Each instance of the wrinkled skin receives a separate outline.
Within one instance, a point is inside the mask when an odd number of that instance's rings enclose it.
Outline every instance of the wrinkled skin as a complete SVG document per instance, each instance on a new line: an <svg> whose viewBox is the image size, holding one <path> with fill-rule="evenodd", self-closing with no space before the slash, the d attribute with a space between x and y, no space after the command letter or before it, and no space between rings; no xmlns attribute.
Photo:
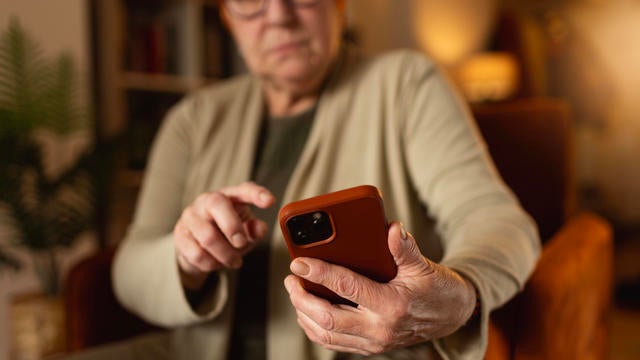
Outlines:
<svg viewBox="0 0 640 360"><path fill-rule="evenodd" d="M311 258L298 258L291 263L291 269L294 274L285 278L285 286L290 295L291 301L296 310L299 324L311 340L331 350L367 355L380 353L446 336L464 325L473 312L476 300L474 286L454 271L428 260L421 254L413 237L404 230L401 224L393 223L389 232L388 244L398 267L397 276L388 283L378 283L348 269ZM357 308L344 305L334 305L305 291L302 285L302 278L325 286L339 295L358 304Z"/></svg>

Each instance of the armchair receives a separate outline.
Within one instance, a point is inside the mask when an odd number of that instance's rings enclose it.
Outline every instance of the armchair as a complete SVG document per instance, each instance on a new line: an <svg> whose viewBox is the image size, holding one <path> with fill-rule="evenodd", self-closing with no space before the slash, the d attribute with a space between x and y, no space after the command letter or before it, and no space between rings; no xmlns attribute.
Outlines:
<svg viewBox="0 0 640 360"><path fill-rule="evenodd" d="M487 359L601 359L606 357L608 340L607 318L611 297L612 265L613 257L611 229L606 221L593 214L584 213L573 215L571 119L568 108L563 102L547 99L531 99L508 103L476 106L472 109L497 166L505 180L519 197L524 207L538 223L544 243L542 256L532 277L522 292L505 306L492 314ZM69 350L73 351L125 338L154 328L123 309L115 300L110 284L110 269L113 249L98 254L76 265L69 274L65 294L66 300Z"/></svg>
<svg viewBox="0 0 640 360"><path fill-rule="evenodd" d="M520 100L502 104L480 105L473 108L474 115L500 173L538 224L543 244L542 255L532 276L522 292L502 308L492 312L487 359L602 359L608 356L608 316L612 293L613 249L611 228L605 220L594 214L584 212L576 213L574 207L572 120L568 106L563 101L540 98Z"/></svg>

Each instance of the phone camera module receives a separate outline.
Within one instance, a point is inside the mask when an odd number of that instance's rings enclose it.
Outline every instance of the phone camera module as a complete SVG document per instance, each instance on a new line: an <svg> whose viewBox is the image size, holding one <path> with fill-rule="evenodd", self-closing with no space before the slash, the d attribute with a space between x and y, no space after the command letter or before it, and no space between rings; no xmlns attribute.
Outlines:
<svg viewBox="0 0 640 360"><path fill-rule="evenodd" d="M325 240L331 237L334 233L329 216L325 211L317 211L296 216L288 220L286 224L289 233L295 244L300 245L306 245Z"/></svg>

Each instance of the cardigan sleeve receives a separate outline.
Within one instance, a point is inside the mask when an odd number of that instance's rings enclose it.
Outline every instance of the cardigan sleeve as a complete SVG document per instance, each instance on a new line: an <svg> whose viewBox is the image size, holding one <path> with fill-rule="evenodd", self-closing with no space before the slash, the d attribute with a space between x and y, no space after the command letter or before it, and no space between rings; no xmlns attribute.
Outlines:
<svg viewBox="0 0 640 360"><path fill-rule="evenodd" d="M420 56L414 56L405 67L406 82L399 93L404 114L401 131L409 176L422 202L436 221L438 231L441 235L444 254L440 263L458 272L470 280L476 286L482 305L480 320L463 327L453 334L435 341L435 346L443 357L451 359L474 359L483 357L487 345L489 312L505 303L520 290L533 270L540 251L540 242L535 223L523 210L515 197L502 181L489 156L486 147L467 109L435 66Z"/></svg>
<svg viewBox="0 0 640 360"><path fill-rule="evenodd" d="M217 273L217 281L212 282L212 289L207 289L196 310L190 305L180 279L172 232L174 226L182 212L186 178L190 165L190 146L195 128L194 124L196 115L192 101L184 100L173 108L164 120L153 145L133 220L126 237L118 248L112 272L113 284L117 298L126 308L152 323L162 326L174 326L190 324L212 319L221 313L228 296L228 274L222 270Z"/></svg>

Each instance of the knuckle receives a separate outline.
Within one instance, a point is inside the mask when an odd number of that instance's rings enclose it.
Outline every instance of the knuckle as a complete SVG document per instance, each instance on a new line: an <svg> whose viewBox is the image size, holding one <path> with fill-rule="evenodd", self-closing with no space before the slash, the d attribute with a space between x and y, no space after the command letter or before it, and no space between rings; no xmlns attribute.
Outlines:
<svg viewBox="0 0 640 360"><path fill-rule="evenodd" d="M196 199L193 204L199 207L208 206L209 206L212 200L211 199L213 193L209 192L205 192L197 196Z"/></svg>
<svg viewBox="0 0 640 360"><path fill-rule="evenodd" d="M197 265L201 264L206 258L204 251L198 248L192 250L185 254L185 256L192 264Z"/></svg>
<svg viewBox="0 0 640 360"><path fill-rule="evenodd" d="M331 332L330 331L322 330L318 336L318 337L320 344L325 345L333 345L333 337Z"/></svg>
<svg viewBox="0 0 640 360"><path fill-rule="evenodd" d="M218 238L217 234L213 227L210 226L208 227L200 230L198 242L201 244L205 247L209 247L213 246Z"/></svg>
<svg viewBox="0 0 640 360"><path fill-rule="evenodd" d="M353 299L358 297L360 291L358 287L352 278L344 276L337 278L336 287L338 292L346 297Z"/></svg>
<svg viewBox="0 0 640 360"><path fill-rule="evenodd" d="M223 194L220 192L215 191L217 192L213 192L209 193L205 200L205 205L208 207L214 207L221 203L221 202L225 202L227 201L227 197Z"/></svg>
<svg viewBox="0 0 640 360"><path fill-rule="evenodd" d="M193 206L189 206L185 208L182 214L181 218L185 219L188 218L192 218L196 216L194 207Z"/></svg>
<svg viewBox="0 0 640 360"><path fill-rule="evenodd" d="M367 353L366 356L377 354L381 354L387 351L386 347L380 344L372 344L364 351Z"/></svg>
<svg viewBox="0 0 640 360"><path fill-rule="evenodd" d="M320 327L328 331L333 331L335 328L335 319L332 313L329 311L325 309L320 312L318 318L317 322Z"/></svg>
<svg viewBox="0 0 640 360"><path fill-rule="evenodd" d="M388 309L390 318L394 320L398 320L406 317L408 313L408 306L404 300L397 300L399 301L395 301L391 304L390 305Z"/></svg>
<svg viewBox="0 0 640 360"><path fill-rule="evenodd" d="M393 342L394 338L392 331L383 328L378 332L377 333L375 338L376 342L374 345L375 346L379 347L381 351L385 351L384 350L387 346Z"/></svg>
<svg viewBox="0 0 640 360"><path fill-rule="evenodd" d="M203 202L206 198L208 194L209 193L202 193L197 196L196 197L193 203L198 203Z"/></svg>

